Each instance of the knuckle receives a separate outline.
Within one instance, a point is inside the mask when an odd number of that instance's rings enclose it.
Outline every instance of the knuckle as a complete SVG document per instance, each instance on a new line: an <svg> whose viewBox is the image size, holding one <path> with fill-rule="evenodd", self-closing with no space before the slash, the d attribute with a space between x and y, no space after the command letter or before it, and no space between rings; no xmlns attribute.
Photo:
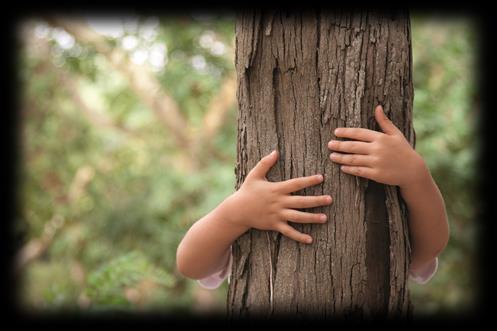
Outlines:
<svg viewBox="0 0 497 331"><path fill-rule="evenodd" d="M278 205L277 203L273 203L273 208L270 209L267 214L269 215L267 216L273 219L276 218L280 218L280 211L278 209Z"/></svg>
<svg viewBox="0 0 497 331"><path fill-rule="evenodd" d="M398 143L402 143L406 141L406 140L402 133L401 133L397 135L395 135L392 137L396 140L397 140Z"/></svg>
<svg viewBox="0 0 497 331"><path fill-rule="evenodd" d="M271 181L268 189L268 190L271 194L275 195L275 194L279 193L280 187L281 186L277 183L273 183Z"/></svg>
<svg viewBox="0 0 497 331"><path fill-rule="evenodd" d="M372 143L374 144L371 144L370 150L372 154L377 154L380 150L380 148L377 143Z"/></svg>
<svg viewBox="0 0 497 331"><path fill-rule="evenodd" d="M298 222L300 219L300 213L296 210L292 210L291 218L294 222Z"/></svg>
<svg viewBox="0 0 497 331"><path fill-rule="evenodd" d="M380 134L377 139L377 142L381 144L383 144L387 142L388 138L389 137L385 134Z"/></svg>
<svg viewBox="0 0 497 331"><path fill-rule="evenodd" d="M288 179L283 182L285 186L290 187L288 188L292 188L294 185L295 179Z"/></svg>
<svg viewBox="0 0 497 331"><path fill-rule="evenodd" d="M270 225L271 230L280 232L280 222L274 222L274 223Z"/></svg>
<svg viewBox="0 0 497 331"><path fill-rule="evenodd" d="M286 189L291 192L294 192L296 190L297 186L297 185L294 180L289 180L286 184Z"/></svg>

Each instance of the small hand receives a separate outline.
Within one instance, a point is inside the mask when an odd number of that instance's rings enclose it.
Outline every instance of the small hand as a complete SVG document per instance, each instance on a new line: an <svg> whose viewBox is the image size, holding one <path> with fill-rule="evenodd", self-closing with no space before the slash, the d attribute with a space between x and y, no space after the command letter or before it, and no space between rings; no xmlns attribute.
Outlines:
<svg viewBox="0 0 497 331"><path fill-rule="evenodd" d="M236 205L235 209L240 217L235 218L235 222L246 227L264 230L272 230L277 231L294 240L308 244L312 242L311 236L301 233L287 223L289 221L299 223L326 223L326 214L311 213L295 210L295 208L310 208L332 204L332 199L330 195L314 196L298 196L289 194L308 187L316 185L323 181L323 175L316 175L297 178L279 182L271 182L266 179L266 174L278 159L278 152L274 151L272 153L262 158L254 168L250 171L241 187L233 196Z"/></svg>
<svg viewBox="0 0 497 331"><path fill-rule="evenodd" d="M357 141L343 141L331 140L328 145L329 149L343 153L332 153L329 158L334 162L342 164L341 169L345 173L370 179L383 184L403 186L408 185L417 179L426 169L423 159L410 145L400 130L386 117L381 106L377 106L375 110L375 117L381 128L384 133L362 128L337 128L334 134L338 137L353 139Z"/></svg>

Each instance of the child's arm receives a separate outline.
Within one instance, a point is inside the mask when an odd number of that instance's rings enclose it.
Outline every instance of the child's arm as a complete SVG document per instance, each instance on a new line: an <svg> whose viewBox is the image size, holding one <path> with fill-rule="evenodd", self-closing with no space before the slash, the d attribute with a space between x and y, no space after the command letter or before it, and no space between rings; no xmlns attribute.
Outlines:
<svg viewBox="0 0 497 331"><path fill-rule="evenodd" d="M280 182L270 182L265 177L267 173L276 162L279 154L275 151L260 160L258 164L250 171L240 189L227 198L211 212L196 222L188 231L177 248L177 267L181 274L194 279L201 279L221 269L228 262L231 243L251 228L278 231L290 238L303 243L311 243L312 239L309 235L301 233L289 225L287 221L302 223L326 223L326 215L299 211L294 208L311 208L330 204L332 200L330 195L316 196L299 196L289 194L320 183L324 180L322 175L317 175L292 179Z"/></svg>
<svg viewBox="0 0 497 331"><path fill-rule="evenodd" d="M409 209L409 224L411 243L411 258L410 271L416 275L438 256L447 244L449 237L449 231L446 212L443 198L441 194L421 156L412 148L399 129L386 117L380 105L375 110L375 117L384 133L360 128L337 128L334 134L338 137L353 139L357 141L341 141L333 140L329 142L328 147L333 150L346 153L332 153L330 157L332 161L342 164L341 170L346 173L367 178L380 183L400 186L400 191Z"/></svg>

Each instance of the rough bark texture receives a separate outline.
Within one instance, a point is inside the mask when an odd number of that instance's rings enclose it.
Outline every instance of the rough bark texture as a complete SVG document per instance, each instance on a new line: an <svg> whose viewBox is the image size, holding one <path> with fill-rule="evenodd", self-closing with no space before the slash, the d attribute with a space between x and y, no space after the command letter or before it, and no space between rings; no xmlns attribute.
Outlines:
<svg viewBox="0 0 497 331"><path fill-rule="evenodd" d="M404 315L409 311L408 279L409 246L406 208L396 188L342 173L337 165L329 160L328 141L335 137L332 131L337 127L362 127L379 130L374 119L374 105L383 104L386 113L403 132L413 146L415 138L412 123L412 104L413 98L410 23L407 13L336 12L282 13L245 12L238 15L236 23L236 62L239 110L236 176L238 189L248 173L261 157L278 148L281 158L268 174L268 181L278 181L320 173L326 177L323 184L294 193L308 195L331 194L335 202L329 207L313 208L308 211L327 213L329 221L325 224L304 225L292 223L295 228L313 236L313 245L300 244L274 232L250 230L233 244L233 263L226 309L231 317L265 317L279 315L326 317L343 316L363 317L373 314Z"/></svg>

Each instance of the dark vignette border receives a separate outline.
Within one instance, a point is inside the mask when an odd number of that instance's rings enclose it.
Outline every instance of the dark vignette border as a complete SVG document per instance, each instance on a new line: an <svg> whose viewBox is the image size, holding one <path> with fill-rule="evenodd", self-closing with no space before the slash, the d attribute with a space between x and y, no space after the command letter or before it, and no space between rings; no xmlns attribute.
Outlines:
<svg viewBox="0 0 497 331"><path fill-rule="evenodd" d="M17 198L20 161L20 148L19 129L20 125L19 106L20 81L17 75L19 42L16 33L18 23L29 17L52 13L67 14L119 14L121 10L143 14L162 12L172 14L179 14L192 11L232 12L251 8L276 9L280 7L250 3L251 6L219 6L209 7L204 4L198 6L187 4L183 7L175 7L164 2L163 7L156 4L137 8L130 6L126 7L121 3L112 5L92 4L88 2L77 4L67 3L49 6L45 3L29 8L28 3L3 12L2 23L5 43L2 54L4 58L3 91L7 107L4 113L6 126L2 131L4 146L2 193L4 209L0 245L4 264L2 284L3 313L17 325L68 325L83 326L106 323L132 327L154 324L163 327L194 325L206 327L207 322L230 326L241 325L254 326L263 324L269 326L283 325L288 321L291 326L313 326L317 321L297 321L290 317L269 321L248 320L242 321L229 321L226 317L217 315L193 316L186 311L152 312L141 315L112 313L89 315L73 312L48 313L40 315L28 314L19 307L17 300L18 280L13 267L13 258L22 241L21 237L15 235L14 226L19 210L19 202ZM374 322L427 325L440 324L484 323L486 318L491 316L492 275L490 269L493 248L489 237L494 234L495 211L491 209L491 204L494 200L494 185L492 157L495 130L492 126L495 120L495 114L490 108L490 98L495 66L493 60L493 28L495 24L491 16L493 10L488 6L479 6L475 3L465 2L464 6L452 3L447 6L416 2L415 5L402 3L412 11L449 17L454 16L470 17L476 24L479 37L478 58L476 65L478 87L477 100L482 110L478 125L480 152L479 150L477 163L479 203L475 220L480 223L478 234L478 268L476 272L477 288L477 301L475 307L469 313L427 317L410 321L376 321ZM365 8L372 9L371 2L363 4L355 1L354 7L349 4L335 7L355 9ZM330 322L360 324L364 322L336 320ZM312 3L306 2L306 6L297 9L313 9ZM394 7L384 5L373 8L390 9Z"/></svg>

